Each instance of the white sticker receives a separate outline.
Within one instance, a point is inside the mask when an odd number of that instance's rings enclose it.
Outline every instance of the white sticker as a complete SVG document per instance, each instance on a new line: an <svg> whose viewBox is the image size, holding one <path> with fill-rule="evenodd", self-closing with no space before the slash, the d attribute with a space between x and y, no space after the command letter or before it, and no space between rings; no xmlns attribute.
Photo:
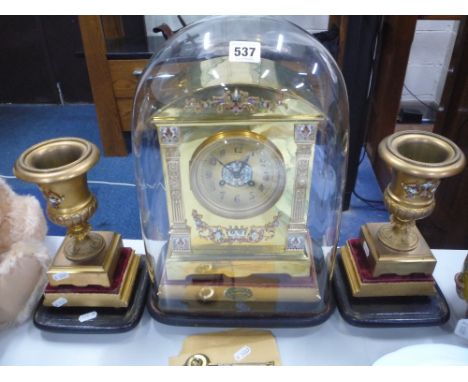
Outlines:
<svg viewBox="0 0 468 382"><path fill-rule="evenodd" d="M91 312L84 314L80 315L78 319L81 322L85 322L93 319L97 317L97 312L95 311L91 311Z"/></svg>
<svg viewBox="0 0 468 382"><path fill-rule="evenodd" d="M365 253L368 258L370 255L370 251L368 245L366 241L363 241L363 246L362 244Z"/></svg>
<svg viewBox="0 0 468 382"><path fill-rule="evenodd" d="M260 63L261 59L261 45L259 42L249 41L230 41L229 46L229 61L234 62L239 62Z"/></svg>
<svg viewBox="0 0 468 382"><path fill-rule="evenodd" d="M70 274L67 272L61 272L53 275L52 278L56 281L60 281L66 279L70 277Z"/></svg>
<svg viewBox="0 0 468 382"><path fill-rule="evenodd" d="M67 299L63 297L60 297L58 298L52 302L52 305L57 308L63 306L68 303L68 301Z"/></svg>
<svg viewBox="0 0 468 382"><path fill-rule="evenodd" d="M250 354L251 354L251 348L248 346L244 346L238 350L234 355L234 359L238 362L242 361L245 358Z"/></svg>
<svg viewBox="0 0 468 382"><path fill-rule="evenodd" d="M460 319L457 324L454 333L458 336L468 340L468 319Z"/></svg>

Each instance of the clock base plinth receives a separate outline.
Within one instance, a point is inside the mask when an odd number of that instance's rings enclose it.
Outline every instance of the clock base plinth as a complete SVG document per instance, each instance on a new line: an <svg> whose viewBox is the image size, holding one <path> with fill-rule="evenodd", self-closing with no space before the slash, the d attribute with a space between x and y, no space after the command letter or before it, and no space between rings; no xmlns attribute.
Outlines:
<svg viewBox="0 0 468 382"><path fill-rule="evenodd" d="M159 322L169 325L180 326L227 327L246 327L259 328L263 327L290 328L308 327L322 324L331 316L335 309L335 303L333 295L328 287L323 298L323 308L319 311L312 314L294 313L302 310L301 303L290 303L288 307L292 310L289 314L285 312L282 313L260 314L253 312L249 313L240 311L235 314L224 314L220 312L212 314L189 313L182 310L178 312L169 312L161 308L157 295L153 293L148 294L147 308L152 317ZM180 301L181 306L185 303ZM223 311L221 305L219 310ZM232 307L232 303L227 305ZM202 303L194 303L200 305Z"/></svg>
<svg viewBox="0 0 468 382"><path fill-rule="evenodd" d="M448 321L450 315L450 311L446 300L436 282L435 285L435 294L428 296L373 297L353 297L352 289L348 281L346 271L340 254L337 254L336 267L333 279L333 287L335 295L336 303L340 312L345 321L354 326L365 327L399 327L422 326L434 326L441 325Z"/></svg>
<svg viewBox="0 0 468 382"><path fill-rule="evenodd" d="M310 275L311 267L311 260L312 252L307 253L304 249L293 253L289 253L285 252L276 254L264 255L246 252L241 256L234 254L224 254L220 255L212 254L208 258L206 254L200 255L196 252L204 252L202 251L193 251L188 255L178 255L175 253L170 254L166 260L165 269L168 280L184 280L188 277L195 275L199 276L222 275L235 278L243 278L258 274L284 274L294 278L301 277L306 277Z"/></svg>
<svg viewBox="0 0 468 382"><path fill-rule="evenodd" d="M335 305L329 284L327 268L323 257L319 256L312 263L310 276L294 278L287 275L256 275L242 280L219 275L219 279L205 280L196 279L190 280L165 280L163 276L159 283L149 295L147 306L152 317L158 321L169 325L184 326L237 327L307 327L321 324L333 313ZM163 274L164 261L160 259L157 274ZM319 251L318 247L313 249Z"/></svg>

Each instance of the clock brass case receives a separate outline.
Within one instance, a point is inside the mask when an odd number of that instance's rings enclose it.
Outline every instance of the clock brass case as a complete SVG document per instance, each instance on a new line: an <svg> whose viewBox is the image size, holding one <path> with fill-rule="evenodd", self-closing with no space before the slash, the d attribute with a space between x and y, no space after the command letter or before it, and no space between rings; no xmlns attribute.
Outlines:
<svg viewBox="0 0 468 382"><path fill-rule="evenodd" d="M347 153L347 100L342 77L329 53L316 41L294 25L269 17L214 17L181 32L151 62L142 77L136 94L132 133L142 228L147 253L154 259L154 287L148 306L155 319L168 323L232 325L234 319L239 325L284 324L285 317L302 325L312 325L323 321L331 312L328 262L332 263L338 237L341 197ZM262 51L259 62L234 60L229 53L229 45L251 39L259 41ZM275 51L279 30L286 45L283 53ZM198 36L190 43L191 36Z"/></svg>
<svg viewBox="0 0 468 382"><path fill-rule="evenodd" d="M290 198L302 183L308 188L308 177L319 120L308 124L285 125L281 122L269 123L269 131L264 124L241 130L236 125L230 130L218 132L219 126L198 127L196 133L189 127L179 126L159 126L159 133L165 179L173 180L166 183L171 230L166 265L167 280L184 279L191 275L206 275L221 274L231 277L245 277L255 274L268 274L285 273L293 277L306 276L310 270L312 254L306 227L306 212L303 206L307 205L309 192L303 192L303 198ZM209 162L215 158L211 154L207 160L200 159L200 153L217 142L221 142L223 150L227 150L233 162L246 156L246 152L234 153L247 142L259 144L260 150L270 149L276 159L277 170L271 168L275 163L257 164L252 181L256 183L251 188L247 183L238 187L222 186L224 166L217 162ZM220 203L230 197L247 200L245 211L240 210L241 216L230 210L223 210ZM304 174L298 172L286 183L285 168L295 168L297 160L307 164ZM267 187L272 189L270 197L253 206L252 195L259 200ZM204 178L199 169L206 161L211 179ZM205 188L206 196L194 186L199 182L206 182L211 189ZM188 177L177 178L174 174L181 173L184 162L187 166ZM291 146L296 146L292 156L285 148L284 140ZM304 152L300 158L296 155L298 148ZM200 134L208 139L192 139ZM210 197L214 199L213 205L207 207ZM193 229L188 227L187 220L192 222ZM229 128L229 122L225 122L224 130ZM226 220L231 212L232 216L227 225ZM262 135L254 131L263 128ZM174 157L173 152L178 152L181 157ZM288 164L283 161L283 154L287 158ZM166 137L170 129L170 142ZM186 141L184 134L192 138ZM291 211L278 207L283 205ZM273 140L278 141L278 146L274 145ZM266 176L270 177L269 182L265 181ZM239 136L247 140L239 141Z"/></svg>

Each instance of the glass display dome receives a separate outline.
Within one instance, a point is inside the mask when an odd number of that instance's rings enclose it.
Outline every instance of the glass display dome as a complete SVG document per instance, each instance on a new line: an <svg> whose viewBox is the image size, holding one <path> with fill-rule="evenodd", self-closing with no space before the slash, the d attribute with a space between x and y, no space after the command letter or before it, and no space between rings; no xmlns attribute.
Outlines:
<svg viewBox="0 0 468 382"><path fill-rule="evenodd" d="M248 16L234 17L222 16L205 19L181 30L153 57L141 78L135 97L132 132L133 150L136 161L136 176L143 237L147 254L154 264L154 286L147 306L155 318L166 323L194 325L304 326L317 324L326 319L332 310L329 265L334 256L338 239L348 150L348 102L343 78L334 60L325 48L302 28L280 18Z"/></svg>

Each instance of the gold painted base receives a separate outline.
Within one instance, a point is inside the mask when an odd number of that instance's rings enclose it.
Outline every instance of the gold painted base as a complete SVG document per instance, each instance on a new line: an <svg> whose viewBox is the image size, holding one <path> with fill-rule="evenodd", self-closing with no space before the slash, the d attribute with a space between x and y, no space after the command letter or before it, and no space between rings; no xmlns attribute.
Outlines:
<svg viewBox="0 0 468 382"><path fill-rule="evenodd" d="M52 307L60 299L65 299L66 303L62 306L67 307L101 307L124 308L128 307L139 268L140 257L136 255L132 252L119 289L114 293L77 293L69 292L45 293L44 296L43 305Z"/></svg>
<svg viewBox="0 0 468 382"><path fill-rule="evenodd" d="M293 278L283 275L279 276L275 279L273 275L260 275L244 278L215 278L211 281L205 280L192 283L187 283L184 281L171 281L167 280L167 275L164 275L158 289L158 298L164 300L179 300L199 302L203 303L222 302L235 302L239 301L248 302L269 302L273 303L282 302L305 302L309 303L321 301L321 297L318 287L315 269L311 266L308 277Z"/></svg>
<svg viewBox="0 0 468 382"><path fill-rule="evenodd" d="M274 287L276 288L259 286L247 287L205 286L187 285L189 286L161 284L159 290L159 299L169 299L205 302L224 301L238 301L261 302L288 302L292 301L299 302L318 302L321 298L318 288L306 287L300 288Z"/></svg>
<svg viewBox="0 0 468 382"><path fill-rule="evenodd" d="M436 265L436 260L429 247L417 228L415 228L418 238L418 246L412 251L402 252L391 249L384 245L378 238L378 229L388 223L367 223L361 227L361 236L367 245L366 251L373 270L372 276L377 277L386 274L409 275L415 273L430 275L432 274Z"/></svg>
<svg viewBox="0 0 468 382"><path fill-rule="evenodd" d="M361 279L358 267L352 254L349 242L347 242L345 246L341 247L340 252L346 274L353 297L386 297L409 296L427 296L434 295L436 292L435 286L433 281L406 281L390 282L386 281L378 282L366 282Z"/></svg>
<svg viewBox="0 0 468 382"><path fill-rule="evenodd" d="M188 253L172 251L170 246L168 255L166 259L165 268L168 280L184 280L190 276L199 275L203 276L210 275L222 275L233 278L240 278L258 274L284 274L294 277L307 277L310 273L312 254L311 246L306 250L283 251L281 252L268 254L264 253L254 253L238 252L229 253L229 248L226 248L226 253L221 254L211 253L201 250L193 250Z"/></svg>
<svg viewBox="0 0 468 382"><path fill-rule="evenodd" d="M309 275L310 263L310 259L271 260L273 259L257 260L238 260L220 259L209 261L191 261L190 259L172 258L167 260L166 265L167 276L169 280L185 280L188 276L203 275L223 275L229 277L246 277L257 274L286 274L292 277L304 277Z"/></svg>
<svg viewBox="0 0 468 382"><path fill-rule="evenodd" d="M105 250L97 257L89 261L77 263L71 261L66 258L64 248L69 238L67 236L58 251L51 266L47 272L48 281L52 286L69 285L79 286L96 285L104 287L109 287L112 282L112 278L118 261L120 250L122 246L122 239L120 234L106 231L93 231L99 234L104 238L106 245Z"/></svg>

